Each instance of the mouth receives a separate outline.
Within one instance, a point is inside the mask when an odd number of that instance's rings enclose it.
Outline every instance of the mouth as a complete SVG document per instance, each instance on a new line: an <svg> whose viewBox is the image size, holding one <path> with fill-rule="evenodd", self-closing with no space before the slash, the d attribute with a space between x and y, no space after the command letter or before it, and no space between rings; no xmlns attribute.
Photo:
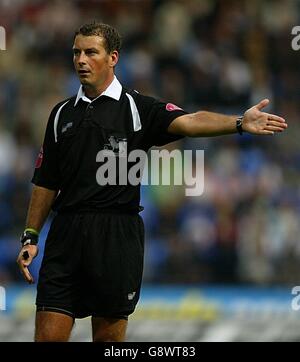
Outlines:
<svg viewBox="0 0 300 362"><path fill-rule="evenodd" d="M78 70L78 74L81 76L88 76L86 75L90 74L90 71L86 70Z"/></svg>

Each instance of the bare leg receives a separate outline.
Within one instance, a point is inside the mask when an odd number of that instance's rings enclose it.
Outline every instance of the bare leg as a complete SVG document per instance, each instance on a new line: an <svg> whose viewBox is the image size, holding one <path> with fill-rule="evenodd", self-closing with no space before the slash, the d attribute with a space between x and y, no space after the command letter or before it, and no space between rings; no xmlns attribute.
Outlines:
<svg viewBox="0 0 300 362"><path fill-rule="evenodd" d="M96 342L122 342L125 340L127 325L128 324L127 320L122 319L108 318L100 318L92 317L92 321L93 341Z"/></svg>
<svg viewBox="0 0 300 362"><path fill-rule="evenodd" d="M67 315L60 313L45 311L39 311L36 313L35 342L67 342L70 336L74 322L73 318Z"/></svg>

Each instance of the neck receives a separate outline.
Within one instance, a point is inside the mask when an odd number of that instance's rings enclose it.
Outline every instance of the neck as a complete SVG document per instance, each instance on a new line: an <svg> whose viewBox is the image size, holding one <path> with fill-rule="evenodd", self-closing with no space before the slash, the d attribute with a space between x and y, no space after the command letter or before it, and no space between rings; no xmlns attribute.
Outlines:
<svg viewBox="0 0 300 362"><path fill-rule="evenodd" d="M101 83L101 85L95 85L97 86L85 84L84 83L83 87L85 95L88 97L94 98L98 96L104 92L114 80L114 74L111 74L106 78L104 82Z"/></svg>

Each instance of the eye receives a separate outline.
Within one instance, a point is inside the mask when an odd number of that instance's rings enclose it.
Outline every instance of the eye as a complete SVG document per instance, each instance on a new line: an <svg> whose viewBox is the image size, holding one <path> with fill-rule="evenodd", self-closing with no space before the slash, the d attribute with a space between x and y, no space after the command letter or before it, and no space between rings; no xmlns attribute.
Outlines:
<svg viewBox="0 0 300 362"><path fill-rule="evenodd" d="M78 49L74 49L73 51L73 55L76 56L80 54L80 51Z"/></svg>

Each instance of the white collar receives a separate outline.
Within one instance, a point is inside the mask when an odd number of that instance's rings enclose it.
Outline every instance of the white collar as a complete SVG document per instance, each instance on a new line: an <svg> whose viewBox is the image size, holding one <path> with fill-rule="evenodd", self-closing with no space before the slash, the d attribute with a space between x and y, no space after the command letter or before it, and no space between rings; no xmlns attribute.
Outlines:
<svg viewBox="0 0 300 362"><path fill-rule="evenodd" d="M86 97L83 88L82 84L78 91L74 106L75 107L80 99L81 99L86 102L90 103L100 97L104 95L114 99L118 101L120 100L122 90L122 86L116 77L114 75L114 79L104 92L102 92L99 96L92 100Z"/></svg>

